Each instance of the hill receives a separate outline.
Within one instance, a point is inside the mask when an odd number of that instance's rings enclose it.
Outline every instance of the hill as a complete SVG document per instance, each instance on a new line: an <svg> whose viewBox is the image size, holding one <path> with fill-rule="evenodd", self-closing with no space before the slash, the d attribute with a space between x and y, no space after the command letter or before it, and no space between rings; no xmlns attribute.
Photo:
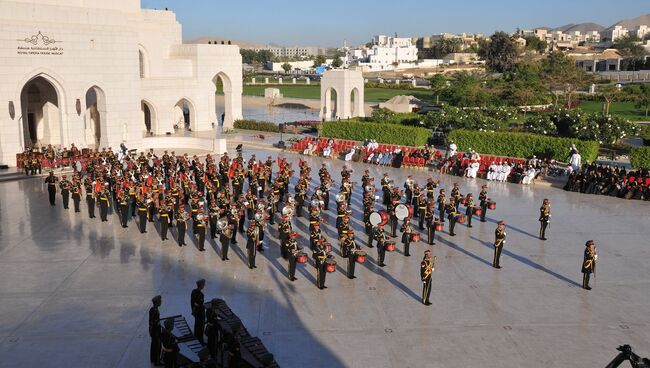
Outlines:
<svg viewBox="0 0 650 368"><path fill-rule="evenodd" d="M622 20L609 27L608 30L613 28L618 25L619 25L630 30L631 30L641 25L650 25L650 14L646 14L636 18Z"/></svg>
<svg viewBox="0 0 650 368"><path fill-rule="evenodd" d="M561 31L565 33L570 33L578 31L582 33L586 33L595 31L600 32L606 28L604 26L594 23L582 23L580 24L570 24L560 27L553 29L553 31Z"/></svg>

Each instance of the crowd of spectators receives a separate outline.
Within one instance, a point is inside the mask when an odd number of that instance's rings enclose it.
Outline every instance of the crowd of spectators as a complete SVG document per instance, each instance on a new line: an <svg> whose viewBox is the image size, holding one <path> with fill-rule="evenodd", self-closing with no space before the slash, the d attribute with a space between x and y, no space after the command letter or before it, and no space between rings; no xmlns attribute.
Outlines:
<svg viewBox="0 0 650 368"><path fill-rule="evenodd" d="M650 200L650 175L647 169L643 169L632 171L627 171L624 167L619 166L600 165L593 163L584 165L578 170L573 170L570 174L564 189L568 191L579 192L587 194L603 195L627 199Z"/></svg>

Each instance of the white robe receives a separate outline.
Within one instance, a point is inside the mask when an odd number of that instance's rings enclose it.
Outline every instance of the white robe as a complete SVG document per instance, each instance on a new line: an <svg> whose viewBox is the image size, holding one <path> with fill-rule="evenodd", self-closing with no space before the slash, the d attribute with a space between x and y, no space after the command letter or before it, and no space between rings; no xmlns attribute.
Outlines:
<svg viewBox="0 0 650 368"><path fill-rule="evenodd" d="M504 182L506 181L509 174L510 174L511 168L509 165L502 165L500 168L497 178L498 181Z"/></svg>
<svg viewBox="0 0 650 368"><path fill-rule="evenodd" d="M581 167L581 158L580 154L576 152L577 153L572 154L569 162L574 172L575 171L579 171Z"/></svg>
<svg viewBox="0 0 650 368"><path fill-rule="evenodd" d="M475 163L470 163L470 164L467 169L467 177L471 178L475 178L477 177L477 173L480 167L480 164L477 162L473 162Z"/></svg>
<svg viewBox="0 0 650 368"><path fill-rule="evenodd" d="M525 175L522 180L522 184L527 185L529 185L534 179L537 173L537 172L535 169L531 168L529 169L528 169Z"/></svg>
<svg viewBox="0 0 650 368"><path fill-rule="evenodd" d="M345 161L351 161L353 156L354 155L356 150L353 147L349 153L345 155Z"/></svg>
<svg viewBox="0 0 650 368"><path fill-rule="evenodd" d="M489 170L487 174L487 179L491 181L495 180L498 173L498 169L497 165L493 163L493 164L490 165Z"/></svg>

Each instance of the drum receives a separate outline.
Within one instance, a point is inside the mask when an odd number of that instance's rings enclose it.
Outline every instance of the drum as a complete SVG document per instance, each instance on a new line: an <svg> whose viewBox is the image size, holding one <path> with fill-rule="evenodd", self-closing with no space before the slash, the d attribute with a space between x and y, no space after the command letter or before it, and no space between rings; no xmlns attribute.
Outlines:
<svg viewBox="0 0 650 368"><path fill-rule="evenodd" d="M396 217L400 220L403 220L408 217L412 217L413 215L413 210L411 206L410 205L398 204L395 209L395 213Z"/></svg>
<svg viewBox="0 0 650 368"><path fill-rule="evenodd" d="M331 273L335 272L336 270L336 261L332 259L327 259L325 262L325 268L326 272Z"/></svg>
<svg viewBox="0 0 650 368"><path fill-rule="evenodd" d="M411 240L412 242L416 242L420 240L420 235L418 234L412 234L411 236Z"/></svg>
<svg viewBox="0 0 650 368"><path fill-rule="evenodd" d="M373 212L370 214L369 221L371 224L371 225L375 227L382 223L382 217L379 212Z"/></svg>
<svg viewBox="0 0 650 368"><path fill-rule="evenodd" d="M388 223L388 219L389 219L387 212L384 210L383 210L379 212L379 214L381 217L381 225L384 225Z"/></svg>
<svg viewBox="0 0 650 368"><path fill-rule="evenodd" d="M365 251L355 251L355 261L358 263L365 263L366 253Z"/></svg>
<svg viewBox="0 0 650 368"><path fill-rule="evenodd" d="M391 252L393 252L395 249L395 242L393 241L386 241L385 243L385 247L386 251Z"/></svg>
<svg viewBox="0 0 650 368"><path fill-rule="evenodd" d="M456 222L460 223L464 223L466 220L465 216L461 214L460 214L455 217L456 221Z"/></svg>
<svg viewBox="0 0 650 368"><path fill-rule="evenodd" d="M308 259L308 257L306 253L304 252L297 252L295 256L296 258L296 262L299 263L303 264L307 263Z"/></svg>
<svg viewBox="0 0 650 368"><path fill-rule="evenodd" d="M325 247L326 253L331 253L332 249L332 248L331 244L327 243L326 245L325 243Z"/></svg>
<svg viewBox="0 0 650 368"><path fill-rule="evenodd" d="M442 231L443 229L443 224L440 222L436 222L434 223L435 231Z"/></svg>
<svg viewBox="0 0 650 368"><path fill-rule="evenodd" d="M495 210L496 208L496 202L492 201L489 201L488 204L488 208L491 210Z"/></svg>
<svg viewBox="0 0 650 368"><path fill-rule="evenodd" d="M474 207L473 210L473 214L477 216L481 216L482 212L481 208L479 207Z"/></svg>
<svg viewBox="0 0 650 368"><path fill-rule="evenodd" d="M468 200L464 197L463 196L460 200L460 204L465 205L466 205L467 201Z"/></svg>

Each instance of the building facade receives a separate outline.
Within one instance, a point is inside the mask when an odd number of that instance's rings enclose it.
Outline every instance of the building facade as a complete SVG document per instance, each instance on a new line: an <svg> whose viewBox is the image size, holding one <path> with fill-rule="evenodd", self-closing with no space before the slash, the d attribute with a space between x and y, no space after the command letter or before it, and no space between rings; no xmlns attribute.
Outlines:
<svg viewBox="0 0 650 368"><path fill-rule="evenodd" d="M15 161L15 154L30 146L68 146L73 143L79 147L116 147L125 142L129 148L150 147L147 138L190 132L212 131L214 125L231 126L234 120L241 118L242 64L238 46L182 44L181 27L171 11L141 9L139 0L0 0L0 93L0 162L11 164Z"/></svg>

